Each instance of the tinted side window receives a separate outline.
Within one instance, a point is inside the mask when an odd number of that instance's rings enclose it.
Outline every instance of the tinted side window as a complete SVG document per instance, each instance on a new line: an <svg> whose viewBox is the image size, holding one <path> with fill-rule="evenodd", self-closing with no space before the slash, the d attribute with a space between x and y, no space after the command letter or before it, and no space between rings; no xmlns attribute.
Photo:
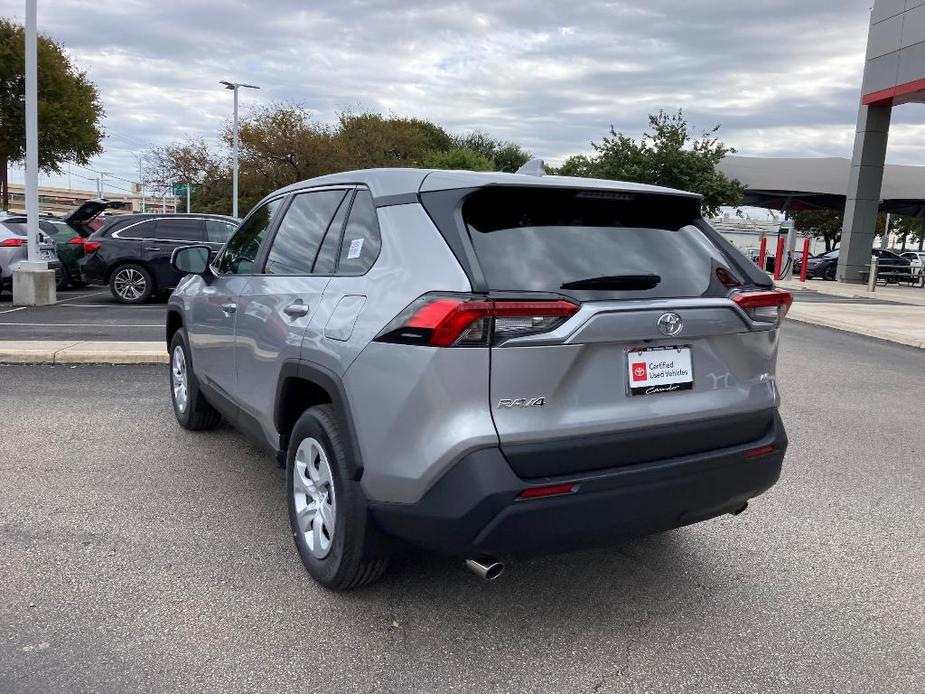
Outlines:
<svg viewBox="0 0 925 694"><path fill-rule="evenodd" d="M127 239L155 238L155 222L152 220L113 232L118 238Z"/></svg>
<svg viewBox="0 0 925 694"><path fill-rule="evenodd" d="M358 190L351 208L341 247L337 274L360 275L368 271L378 257L381 245L381 239L376 210L370 193L366 190Z"/></svg>
<svg viewBox="0 0 925 694"><path fill-rule="evenodd" d="M169 240L188 241L199 241L203 239L202 230L202 221L194 219L175 219L165 218L163 219L158 219L156 223L155 234L156 238Z"/></svg>
<svg viewBox="0 0 925 694"><path fill-rule="evenodd" d="M329 190L297 195L293 200L280 224L269 251L264 270L265 274L304 275L311 274L321 244L332 218L346 193L342 190Z"/></svg>
<svg viewBox="0 0 925 694"><path fill-rule="evenodd" d="M217 220L210 219L205 221L207 237L207 241L215 243L223 243L227 242L234 232L236 227L233 223Z"/></svg>
<svg viewBox="0 0 925 694"><path fill-rule="evenodd" d="M332 274L335 270L345 221L350 209L352 194L348 193L340 205L329 227L317 256L313 270L313 274Z"/></svg>
<svg viewBox="0 0 925 694"><path fill-rule="evenodd" d="M253 212L226 244L225 249L219 262L219 271L228 274L250 274L254 272L254 266L261 243L267 232L284 198L279 198L262 206Z"/></svg>

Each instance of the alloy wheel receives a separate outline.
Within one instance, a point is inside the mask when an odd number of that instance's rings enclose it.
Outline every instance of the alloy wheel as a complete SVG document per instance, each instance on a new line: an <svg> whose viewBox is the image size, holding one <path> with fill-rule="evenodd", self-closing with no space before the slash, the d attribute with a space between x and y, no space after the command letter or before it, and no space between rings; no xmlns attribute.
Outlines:
<svg viewBox="0 0 925 694"><path fill-rule="evenodd" d="M171 364L171 377L174 400L177 411L181 414L185 414L188 404L188 386L187 369L185 355L182 346L178 345L174 348Z"/></svg>
<svg viewBox="0 0 925 694"><path fill-rule="evenodd" d="M123 268L116 273L112 280L115 291L122 299L129 301L134 301L143 295L146 289L146 281L142 273L133 268Z"/></svg>
<svg viewBox="0 0 925 694"><path fill-rule="evenodd" d="M306 438L300 443L295 455L293 477L293 490L298 529L312 555L319 559L326 557L330 551L334 538L336 518L336 504L332 473L327 456L321 444L315 438Z"/></svg>

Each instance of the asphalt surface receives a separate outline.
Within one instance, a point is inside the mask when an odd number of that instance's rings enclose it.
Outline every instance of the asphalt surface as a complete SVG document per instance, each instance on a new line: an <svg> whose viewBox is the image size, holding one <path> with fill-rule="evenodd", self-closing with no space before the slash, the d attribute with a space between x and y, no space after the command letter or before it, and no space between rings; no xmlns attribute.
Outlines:
<svg viewBox="0 0 925 694"><path fill-rule="evenodd" d="M92 286L78 290L72 289L58 292L56 305L36 307L12 307L10 291L4 291L0 297L0 340L76 340L141 341L163 341L167 297L163 294L150 303L136 306L120 304L113 299L108 287Z"/></svg>
<svg viewBox="0 0 925 694"><path fill-rule="evenodd" d="M607 548L511 565L499 581L484 584L449 559L416 552L400 559L380 584L343 596L320 589L303 573L288 531L282 473L269 456L226 427L207 433L184 432L172 421L164 367L0 367L0 688L2 692L432 692L925 692L925 426L925 358L920 350L791 322L786 327L779 374L791 444L782 480L742 514Z"/></svg>
<svg viewBox="0 0 925 694"><path fill-rule="evenodd" d="M93 286L78 290L70 289L58 293L58 303L54 306L21 308L12 306L9 291L0 294L0 340L58 340L159 341L163 340L167 295L158 296L151 303L135 306L120 304L113 299L107 287ZM889 304L893 302L872 298L849 298L820 294L813 289L811 281L804 290L793 291L795 300L799 302L852 303L865 304Z"/></svg>

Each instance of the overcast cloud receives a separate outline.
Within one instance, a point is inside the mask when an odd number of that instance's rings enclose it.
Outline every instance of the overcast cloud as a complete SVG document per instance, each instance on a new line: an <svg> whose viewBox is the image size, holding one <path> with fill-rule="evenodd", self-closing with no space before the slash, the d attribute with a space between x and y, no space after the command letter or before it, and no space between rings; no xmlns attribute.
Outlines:
<svg viewBox="0 0 925 694"><path fill-rule="evenodd" d="M39 0L39 29L61 41L100 88L106 109L107 151L92 166L136 179L134 156L152 143L160 144L190 136L213 138L231 111L231 95L217 84L222 79L256 83L262 91L242 93L242 104L291 100L306 105L320 120L331 121L342 108L370 109L430 119L457 133L477 128L517 142L552 163L589 150L611 124L629 134L640 135L650 111L683 107L693 123L706 128L721 122L723 139L745 155L850 156L859 95L871 0L668 0L610 1L516 0L461 3L371 0L178 1L124 0ZM920 164L925 153L925 108L911 104L895 111L889 154L890 162ZM0 0L0 15L23 20L24 0Z"/></svg>

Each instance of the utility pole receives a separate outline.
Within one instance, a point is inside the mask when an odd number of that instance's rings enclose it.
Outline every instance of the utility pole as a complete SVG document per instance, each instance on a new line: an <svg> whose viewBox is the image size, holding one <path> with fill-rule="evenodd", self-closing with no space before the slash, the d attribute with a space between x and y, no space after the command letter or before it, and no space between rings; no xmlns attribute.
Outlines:
<svg viewBox="0 0 925 694"><path fill-rule="evenodd" d="M232 90L234 95L233 104L233 149L232 153L233 157L232 206L232 216L238 218L238 153L239 143L238 110L238 88L260 89L259 86L241 83L236 83L225 81L220 81L220 84L224 85L227 90Z"/></svg>
<svg viewBox="0 0 925 694"><path fill-rule="evenodd" d="M27 216L27 259L13 274L13 303L17 305L44 305L56 303L55 273L49 269L47 261L42 259L38 244L39 236L38 169L38 107L37 24L37 0L26 0L25 45L25 111L26 149L25 196Z"/></svg>
<svg viewBox="0 0 925 694"><path fill-rule="evenodd" d="M188 215L191 211L191 205L190 201L191 197L191 185L188 181L186 184L186 211Z"/></svg>
<svg viewBox="0 0 925 694"><path fill-rule="evenodd" d="M141 157L139 157L138 160L139 173L140 191L141 200L140 205L140 210L142 214L146 212L144 173L143 166Z"/></svg>

